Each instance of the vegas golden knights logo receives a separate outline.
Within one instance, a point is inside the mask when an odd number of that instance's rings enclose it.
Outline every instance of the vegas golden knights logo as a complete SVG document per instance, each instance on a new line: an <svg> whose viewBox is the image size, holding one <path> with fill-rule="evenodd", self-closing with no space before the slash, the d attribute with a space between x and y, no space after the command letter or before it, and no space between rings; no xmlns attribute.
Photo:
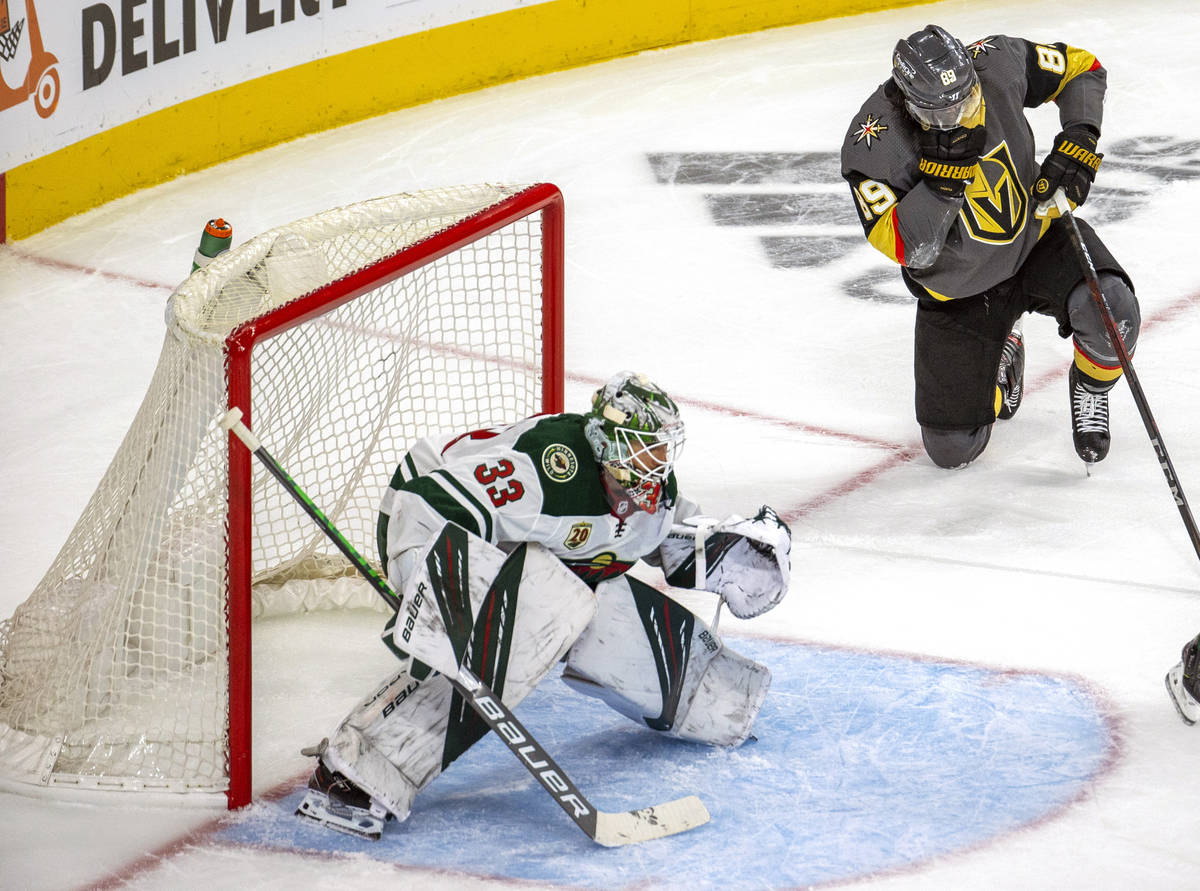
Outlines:
<svg viewBox="0 0 1200 891"><path fill-rule="evenodd" d="M980 160L975 180L966 188L964 205L960 213L970 237L976 240L996 244L1007 244L1016 239L1025 226L1029 198L1005 142L1001 143Z"/></svg>

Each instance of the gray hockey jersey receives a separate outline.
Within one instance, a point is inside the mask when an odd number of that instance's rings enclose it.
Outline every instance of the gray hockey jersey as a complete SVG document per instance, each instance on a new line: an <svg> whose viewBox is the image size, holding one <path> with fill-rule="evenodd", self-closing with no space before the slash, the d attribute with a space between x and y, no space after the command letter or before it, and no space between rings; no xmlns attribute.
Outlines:
<svg viewBox="0 0 1200 891"><path fill-rule="evenodd" d="M973 180L960 201L932 191L919 176L919 125L905 112L902 94L890 79L875 90L854 118L844 138L841 155L843 177L848 181L868 242L904 268L904 277L914 294L944 300L975 295L1012 276L1024 262L1050 221L1035 216L1031 189L1040 167L1025 109L1053 101L1058 105L1061 126L1086 125L1100 130L1107 74L1094 55L1063 43L1041 44L1002 35L985 38L967 46L980 80L987 140Z"/></svg>

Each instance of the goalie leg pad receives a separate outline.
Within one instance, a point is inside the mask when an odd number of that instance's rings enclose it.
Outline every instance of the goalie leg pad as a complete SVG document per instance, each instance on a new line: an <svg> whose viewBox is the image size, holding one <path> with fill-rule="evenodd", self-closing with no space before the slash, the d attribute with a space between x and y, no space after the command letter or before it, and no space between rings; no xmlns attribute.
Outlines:
<svg viewBox="0 0 1200 891"><path fill-rule="evenodd" d="M344 775L400 821L407 819L415 795L442 771L442 753L450 722L450 707L454 692L449 680L438 674L416 681L406 666L384 689L361 702L334 732L321 758L327 767Z"/></svg>
<svg viewBox="0 0 1200 891"><path fill-rule="evenodd" d="M450 671L461 661L511 707L520 703L551 670L595 615L595 594L554 556L537 544L523 546L509 555L456 527L452 527L452 539L440 534L431 542L416 578L407 580L406 600L423 585L425 593L419 608L409 611L403 606L385 633L385 641L404 659L404 668L359 704L335 731L322 758L328 767L343 774L400 820L407 818L415 795L487 732L487 727L442 674L431 674L429 667L401 652L404 645L415 639L425 644L440 633L445 643L438 660ZM449 578L447 565L463 569L456 579ZM410 638L401 635L407 618Z"/></svg>
<svg viewBox="0 0 1200 891"><path fill-rule="evenodd" d="M735 746L748 738L770 682L769 669L726 648L718 636L686 608L642 582L627 576L598 585L598 614L568 653L563 681L577 691L600 699L620 713L670 736L716 745Z"/></svg>
<svg viewBox="0 0 1200 891"><path fill-rule="evenodd" d="M708 663L698 681L687 711L680 716L672 734L684 739L726 746L738 746L749 737L770 685L771 675L768 668L722 645L719 652Z"/></svg>

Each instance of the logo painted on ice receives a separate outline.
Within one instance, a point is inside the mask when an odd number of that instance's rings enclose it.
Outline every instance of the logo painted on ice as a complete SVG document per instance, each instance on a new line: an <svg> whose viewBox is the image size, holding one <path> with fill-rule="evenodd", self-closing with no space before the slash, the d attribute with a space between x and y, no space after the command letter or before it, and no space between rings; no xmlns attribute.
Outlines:
<svg viewBox="0 0 1200 891"><path fill-rule="evenodd" d="M35 109L40 117L48 118L56 109L61 91L57 57L45 50L33 0L0 0L0 111L15 106L32 96ZM24 18L17 17L23 6L25 14Z"/></svg>
<svg viewBox="0 0 1200 891"><path fill-rule="evenodd" d="M840 160L837 150L800 151L676 152L647 153L647 160L658 183L695 191L714 225L733 232L753 227L767 265L784 270L827 269L838 278L837 286L847 297L879 304L911 304L914 299L896 274L896 267L867 242L853 200L832 198L831 184L840 182ZM1109 174L1098 178L1090 193L1086 214L1093 226L1122 222L1159 198L1173 194L1173 186L1200 180L1200 141L1169 134L1140 134L1107 143L1103 167ZM1019 197L1019 179L1003 183L1002 159L986 163L989 186L978 183L981 192L975 199L980 222L990 215L997 229L1005 228ZM859 137L859 130L878 119L854 119L846 141ZM988 39L970 47L984 55L995 46ZM863 140L880 138L878 129L871 135L861 133ZM1125 178L1109 185L1116 171Z"/></svg>

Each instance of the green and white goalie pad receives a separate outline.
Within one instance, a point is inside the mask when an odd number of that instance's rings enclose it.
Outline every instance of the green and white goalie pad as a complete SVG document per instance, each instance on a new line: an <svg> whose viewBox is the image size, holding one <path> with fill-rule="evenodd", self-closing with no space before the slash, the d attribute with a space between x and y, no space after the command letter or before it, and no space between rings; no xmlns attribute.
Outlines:
<svg viewBox="0 0 1200 891"><path fill-rule="evenodd" d="M402 660L402 668L362 701L331 736L322 760L368 793L401 821L407 817L414 796L488 731L486 726L448 681L464 666L491 688L509 708L518 705L554 667L595 616L595 594L549 551L535 543L521 544L508 554L453 524L446 524L424 547L408 579L392 579L403 584L402 607L384 629L383 640Z"/></svg>

